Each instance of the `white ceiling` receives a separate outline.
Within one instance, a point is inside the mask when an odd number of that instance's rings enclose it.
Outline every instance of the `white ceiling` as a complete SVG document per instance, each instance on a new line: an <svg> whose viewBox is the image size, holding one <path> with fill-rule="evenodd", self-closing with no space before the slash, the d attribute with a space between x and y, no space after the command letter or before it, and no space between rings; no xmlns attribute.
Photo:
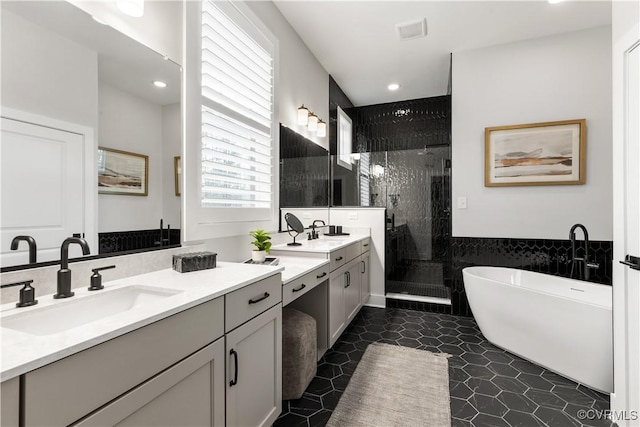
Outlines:
<svg viewBox="0 0 640 427"><path fill-rule="evenodd" d="M545 0L523 1L287 1L276 0L275 4L326 70L336 81L354 104L358 106L443 95L447 92L450 53L541 37L611 24L611 1L570 1L551 5ZM426 17L428 37L400 42L396 34L395 24ZM387 85L393 82L399 83L402 87L394 92L387 91Z"/></svg>
<svg viewBox="0 0 640 427"><path fill-rule="evenodd" d="M98 72L100 81L153 103L160 105L176 103L180 101L181 76L180 67L169 60L164 60L161 55L114 29L96 22L86 13L70 3L59 1L2 1L2 8L10 11L65 38L72 40L95 52L98 56ZM151 84L155 79L164 81L169 85L164 89L158 89Z"/></svg>

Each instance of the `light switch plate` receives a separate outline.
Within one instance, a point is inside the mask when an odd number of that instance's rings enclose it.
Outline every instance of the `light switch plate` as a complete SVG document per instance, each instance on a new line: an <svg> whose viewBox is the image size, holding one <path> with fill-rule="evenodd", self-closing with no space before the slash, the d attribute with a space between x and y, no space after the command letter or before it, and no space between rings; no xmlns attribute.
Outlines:
<svg viewBox="0 0 640 427"><path fill-rule="evenodd" d="M358 218L358 213L356 212L350 212L352 213L348 213L348 219L351 220L357 220Z"/></svg>
<svg viewBox="0 0 640 427"><path fill-rule="evenodd" d="M457 200L458 209L466 209L467 207L467 198L465 197L458 197Z"/></svg>

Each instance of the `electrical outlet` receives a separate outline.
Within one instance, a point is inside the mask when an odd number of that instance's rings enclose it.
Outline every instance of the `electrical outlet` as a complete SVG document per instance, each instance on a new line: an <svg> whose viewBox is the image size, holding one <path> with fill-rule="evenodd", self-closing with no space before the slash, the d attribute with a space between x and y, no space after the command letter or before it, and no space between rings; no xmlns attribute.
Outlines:
<svg viewBox="0 0 640 427"><path fill-rule="evenodd" d="M358 218L358 213L356 212L350 212L352 213L348 213L348 219L351 220L357 220Z"/></svg>
<svg viewBox="0 0 640 427"><path fill-rule="evenodd" d="M458 209L466 209L467 207L467 198L465 197L458 197L457 202Z"/></svg>

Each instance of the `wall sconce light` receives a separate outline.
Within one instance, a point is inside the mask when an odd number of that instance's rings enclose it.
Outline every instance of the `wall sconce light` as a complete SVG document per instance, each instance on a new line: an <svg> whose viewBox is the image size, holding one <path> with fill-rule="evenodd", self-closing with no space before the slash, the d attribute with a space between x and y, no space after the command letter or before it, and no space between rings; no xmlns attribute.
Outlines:
<svg viewBox="0 0 640 427"><path fill-rule="evenodd" d="M309 132L316 132L318 137L326 137L327 133L327 126L325 122L303 105L298 108L297 117L297 121L298 125L302 126L306 126Z"/></svg>
<svg viewBox="0 0 640 427"><path fill-rule="evenodd" d="M321 120L318 121L317 130L317 136L320 137L326 137L327 131L327 126L325 122Z"/></svg>
<svg viewBox="0 0 640 427"><path fill-rule="evenodd" d="M305 126L307 126L308 122L309 115L309 111L303 104L302 106L298 108L298 125Z"/></svg>
<svg viewBox="0 0 640 427"><path fill-rule="evenodd" d="M310 113L308 117L308 122L307 127L308 131L312 132L316 132L318 128L318 121L319 123L318 115L317 117L314 113Z"/></svg>
<svg viewBox="0 0 640 427"><path fill-rule="evenodd" d="M116 4L119 10L128 15L134 17L139 17L143 16L144 10L144 0L117 0Z"/></svg>

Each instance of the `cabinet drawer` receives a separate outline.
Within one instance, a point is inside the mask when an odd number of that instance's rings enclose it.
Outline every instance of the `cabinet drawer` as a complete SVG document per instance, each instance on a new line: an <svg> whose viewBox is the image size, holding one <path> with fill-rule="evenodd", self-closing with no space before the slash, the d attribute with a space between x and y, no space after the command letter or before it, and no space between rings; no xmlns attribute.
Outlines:
<svg viewBox="0 0 640 427"><path fill-rule="evenodd" d="M371 247L371 239L369 238L364 238L360 243L361 253L366 253L364 252L370 251Z"/></svg>
<svg viewBox="0 0 640 427"><path fill-rule="evenodd" d="M346 263L346 248L343 248L330 252L329 257L330 255L330 270L333 271Z"/></svg>
<svg viewBox="0 0 640 427"><path fill-rule="evenodd" d="M329 265L325 265L301 277L290 282L283 286L283 305L285 306L292 301L308 292L316 286L329 278Z"/></svg>
<svg viewBox="0 0 640 427"><path fill-rule="evenodd" d="M360 255L361 253L361 247L360 242L356 242L346 247L346 262L348 262L354 259Z"/></svg>
<svg viewBox="0 0 640 427"><path fill-rule="evenodd" d="M270 308L281 301L282 297L282 288L281 275L277 274L230 293L225 296L225 331L228 332Z"/></svg>
<svg viewBox="0 0 640 427"><path fill-rule="evenodd" d="M124 393L217 339L223 335L224 305L223 298L218 298L169 317L30 372L25 375L25 426L68 425Z"/></svg>

